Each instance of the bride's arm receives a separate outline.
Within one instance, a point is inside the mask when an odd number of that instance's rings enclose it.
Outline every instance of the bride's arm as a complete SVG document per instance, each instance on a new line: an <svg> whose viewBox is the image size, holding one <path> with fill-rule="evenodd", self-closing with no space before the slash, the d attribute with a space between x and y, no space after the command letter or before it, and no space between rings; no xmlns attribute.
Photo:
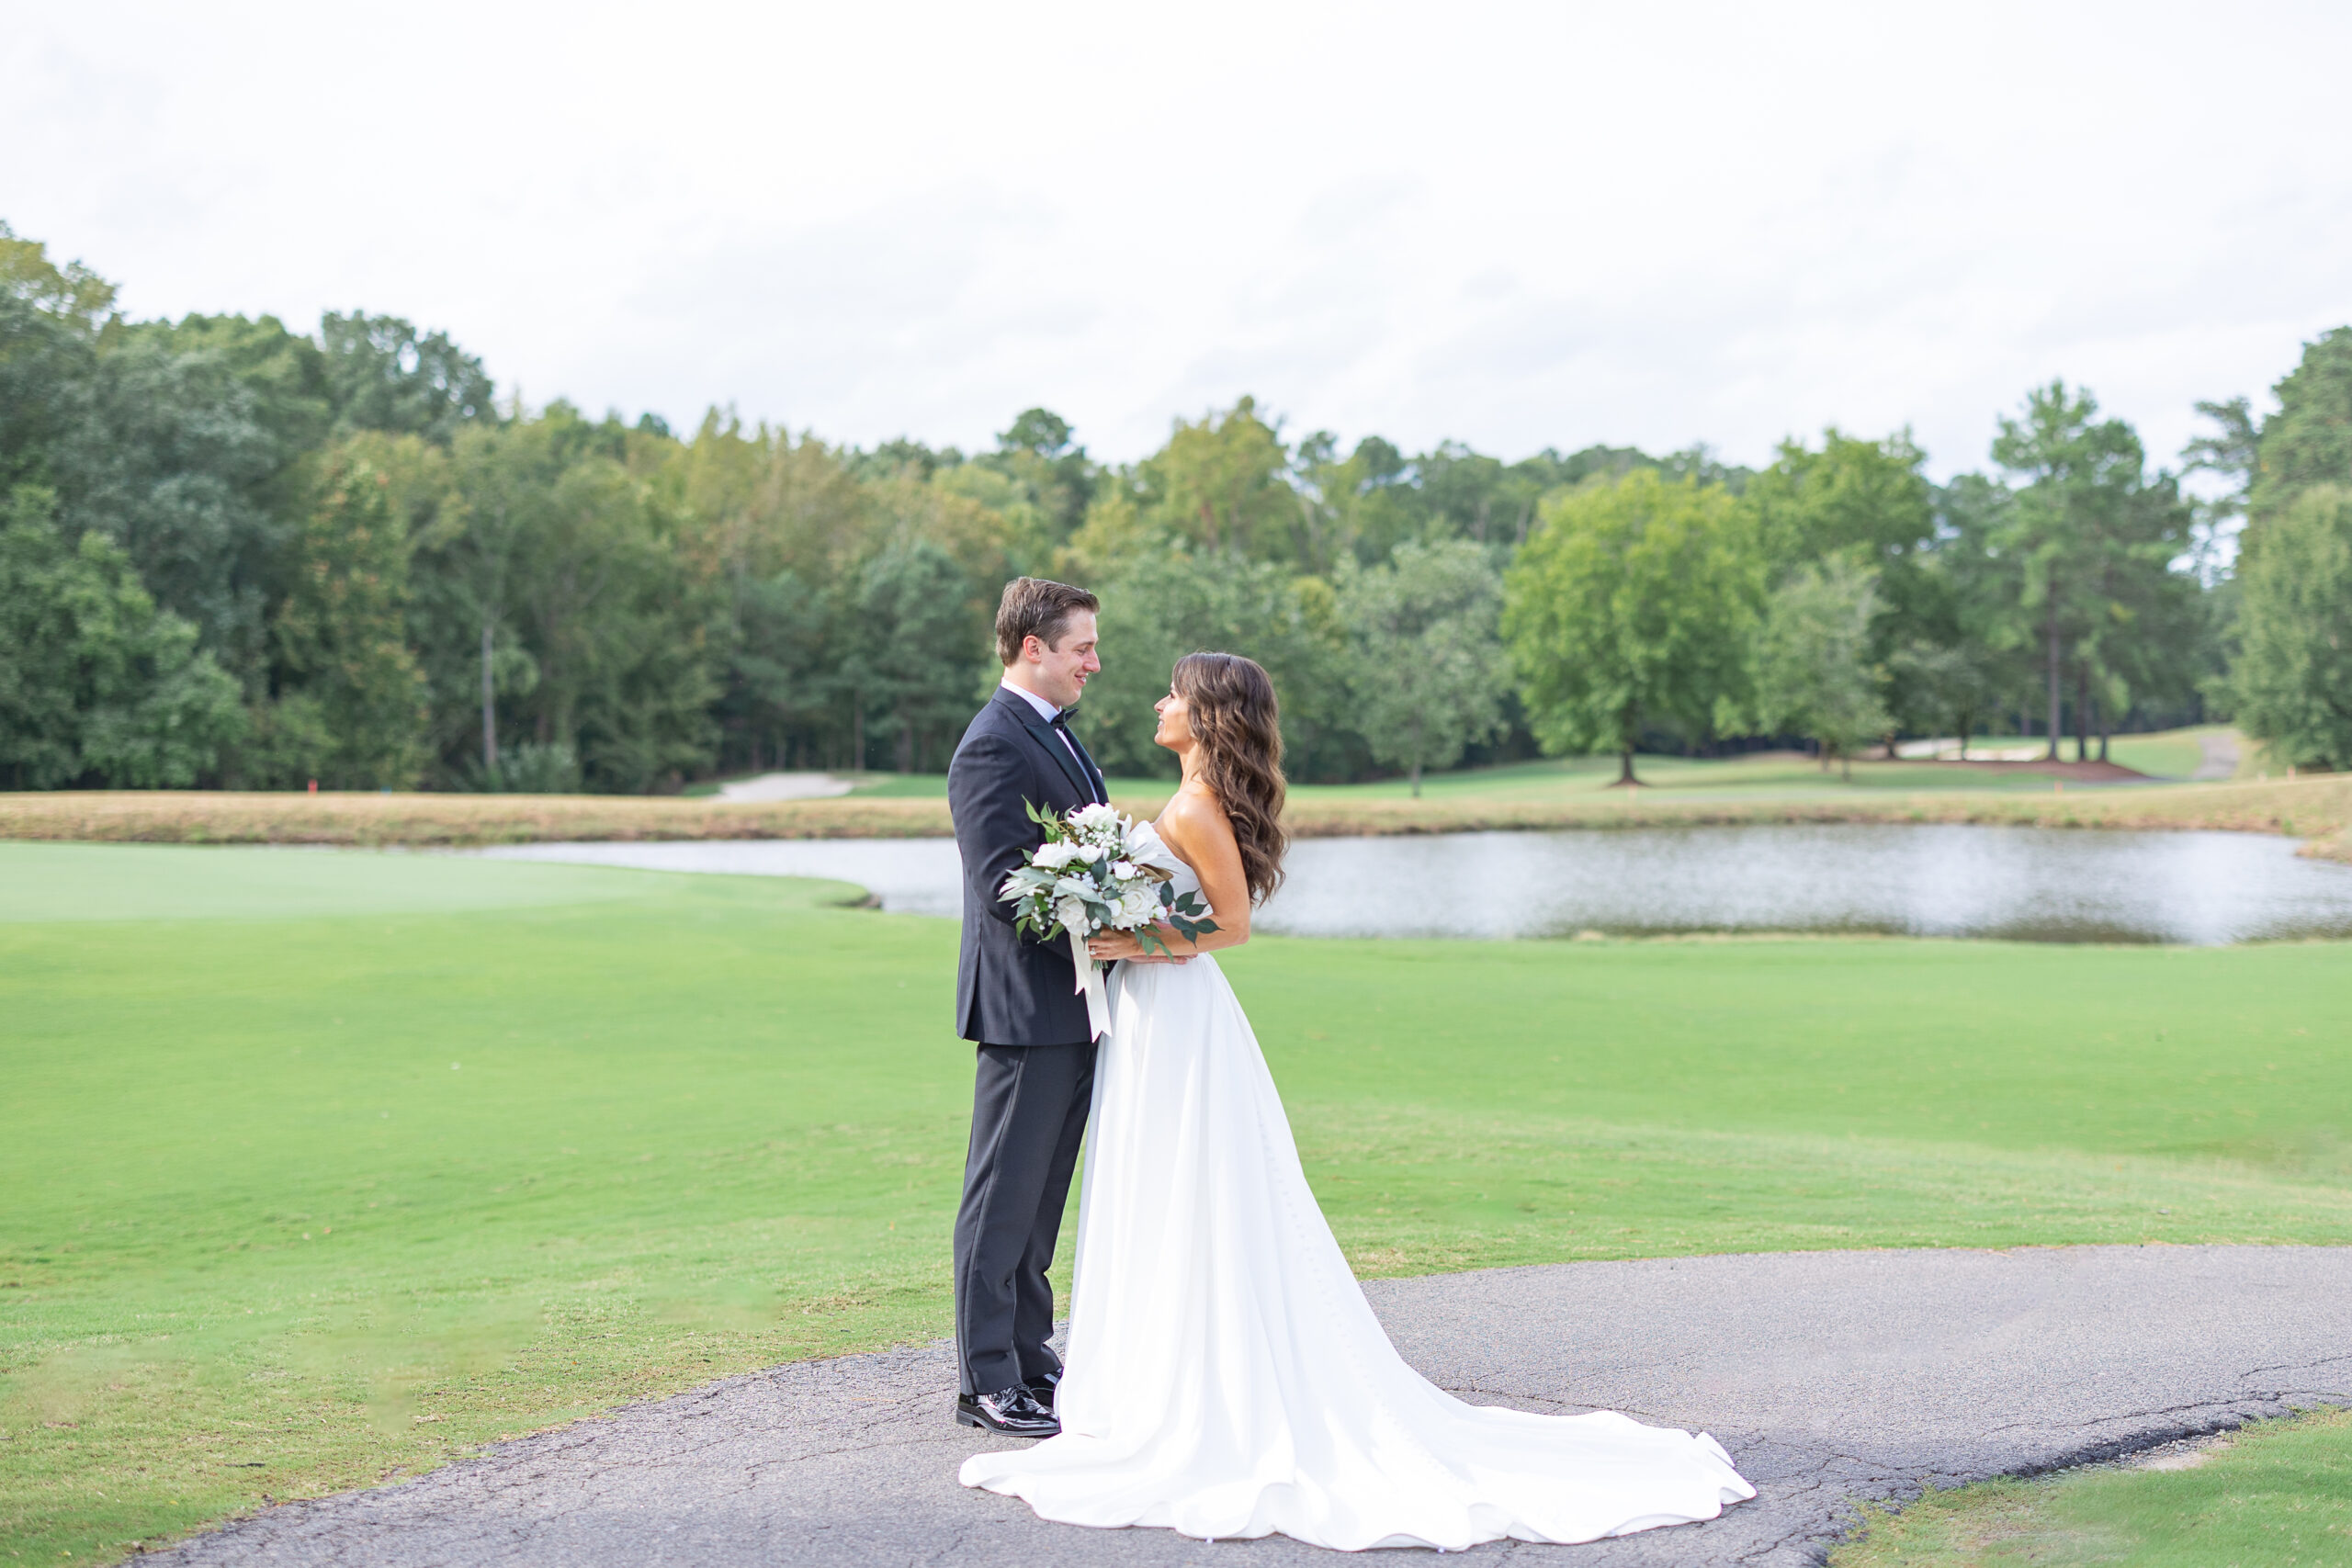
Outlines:
<svg viewBox="0 0 2352 1568"><path fill-rule="evenodd" d="M1178 795L1156 823L1165 843L1195 872L1217 930L1195 939L1183 938L1163 923L1154 931L1178 958L1237 946L1249 941L1251 908L1239 851L1227 817L1215 802L1197 795ZM1130 932L1105 932L1091 940L1089 949L1098 960L1132 959L1144 955L1141 945Z"/></svg>

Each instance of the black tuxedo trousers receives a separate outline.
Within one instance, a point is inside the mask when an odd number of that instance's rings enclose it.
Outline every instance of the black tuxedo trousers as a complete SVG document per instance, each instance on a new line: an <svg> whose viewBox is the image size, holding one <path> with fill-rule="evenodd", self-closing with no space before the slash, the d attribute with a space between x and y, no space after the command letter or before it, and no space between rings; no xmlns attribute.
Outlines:
<svg viewBox="0 0 2352 1568"><path fill-rule="evenodd" d="M963 1197L954 1234L956 1323L962 1393L985 1393L1040 1381L1060 1365L1046 1343L1052 1336L1054 1298L1048 1274L1090 1107L1097 1047L1091 1043L1039 1046L978 1045L974 1110Z"/></svg>
<svg viewBox="0 0 2352 1568"><path fill-rule="evenodd" d="M1051 1348L1053 1296L1048 1276L1090 1105L1096 1054L1067 942L1041 942L1014 931L1012 908L995 897L1005 877L1044 837L1024 808L1028 802L1058 813L1108 796L1090 757L1015 694L1001 689L967 728L949 769L949 799L965 879L956 1006L958 1033L978 1046L974 1111L963 1196L954 1233L956 1324L962 1391L983 1394L1041 1380L1059 1368Z"/></svg>

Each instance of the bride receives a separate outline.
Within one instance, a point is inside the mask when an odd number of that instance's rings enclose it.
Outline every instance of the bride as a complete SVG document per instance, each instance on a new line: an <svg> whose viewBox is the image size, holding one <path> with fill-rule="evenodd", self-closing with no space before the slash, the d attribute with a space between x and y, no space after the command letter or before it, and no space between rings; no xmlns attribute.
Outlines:
<svg viewBox="0 0 2352 1568"><path fill-rule="evenodd" d="M1709 1517L1755 1494L1712 1437L1644 1426L1613 1412L1555 1417L1464 1404L1419 1377L1396 1354L1365 1301L1305 1179L1282 1103L1245 1015L1213 957L1180 964L1123 962L1114 973L1114 1026L1101 1046L1083 1182L1067 1364L1056 1398L1061 1434L1026 1450L975 1454L961 1467L961 1483L1023 1498L1045 1519L1100 1527L1165 1527L1199 1539L1285 1535L1338 1550L1413 1545L1454 1550L1501 1538L1569 1543ZM1281 880L1283 775L1274 691L1265 671L1248 658L1197 652L1177 662L1154 739L1182 760L1182 784L1156 825L1185 867L1176 890L1198 886L1220 930L1192 943L1165 931L1174 952L1204 953L1247 941L1250 909ZM1109 933L1091 943L1098 959L1136 959L1134 937Z"/></svg>

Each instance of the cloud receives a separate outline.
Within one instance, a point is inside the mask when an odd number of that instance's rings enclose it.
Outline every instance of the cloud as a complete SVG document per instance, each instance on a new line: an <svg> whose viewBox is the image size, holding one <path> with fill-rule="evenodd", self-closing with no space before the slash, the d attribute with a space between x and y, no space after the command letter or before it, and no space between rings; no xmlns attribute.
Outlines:
<svg viewBox="0 0 2352 1568"><path fill-rule="evenodd" d="M2194 400L2260 391L2291 366L2301 341L2352 316L2352 146L2334 73L2352 35L2340 7L2267 6L2228 26L2180 5L1576 8L1545 5L973 8L581 6L563 16L424 1L397 14L290 6L102 5L17 19L0 48L0 217L121 280L134 310L266 310L295 322L360 305L449 330L528 395L690 420L713 402L837 439L986 443L1023 406L1055 407L1099 455L1137 457L1186 416L1250 390L1297 429L1385 434L1410 449L1450 435L1506 456L1606 440L1669 448L1701 439L1752 463L1785 433L1914 427L1939 473L1981 463L1996 413L2052 375L2091 385L2165 457L2188 435Z"/></svg>

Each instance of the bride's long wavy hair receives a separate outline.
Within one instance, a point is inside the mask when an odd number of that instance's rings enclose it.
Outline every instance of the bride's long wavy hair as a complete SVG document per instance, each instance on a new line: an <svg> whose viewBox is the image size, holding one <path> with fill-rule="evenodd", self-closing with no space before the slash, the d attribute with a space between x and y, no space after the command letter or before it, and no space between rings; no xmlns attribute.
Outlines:
<svg viewBox="0 0 2352 1568"><path fill-rule="evenodd" d="M1191 731L1204 752L1201 775L1223 806L1234 829L1252 902L1262 902L1281 884L1287 836L1279 822L1287 786L1282 771L1283 744L1275 690L1264 668L1246 657L1206 651L1185 655L1175 663L1170 685L1186 704Z"/></svg>

